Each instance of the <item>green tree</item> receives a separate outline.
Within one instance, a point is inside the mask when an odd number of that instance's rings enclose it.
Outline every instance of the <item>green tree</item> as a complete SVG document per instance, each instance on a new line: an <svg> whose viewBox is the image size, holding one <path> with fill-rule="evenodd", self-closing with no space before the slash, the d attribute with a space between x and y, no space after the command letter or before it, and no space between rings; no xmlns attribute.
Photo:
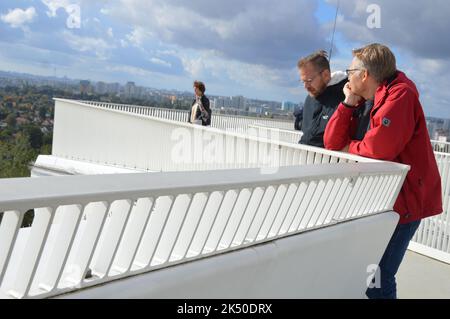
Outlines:
<svg viewBox="0 0 450 319"><path fill-rule="evenodd" d="M0 109L0 120L2 120L6 119L6 118L8 114L8 113L5 109L1 108L3 109Z"/></svg>
<svg viewBox="0 0 450 319"><path fill-rule="evenodd" d="M44 107L40 107L39 110L39 117L42 119L40 120L44 120L46 117L47 109Z"/></svg>
<svg viewBox="0 0 450 319"><path fill-rule="evenodd" d="M29 177L30 173L29 166L31 162L35 160L36 156L38 155L37 151L32 149L29 142L27 134L18 133L13 141L0 141L0 178L23 177Z"/></svg>
<svg viewBox="0 0 450 319"><path fill-rule="evenodd" d="M43 143L43 135L44 135L39 127L35 125L29 125L24 128L24 132L28 137L29 143L32 148L36 150L40 149L42 147Z"/></svg>
<svg viewBox="0 0 450 319"><path fill-rule="evenodd" d="M16 114L14 113L9 113L6 118L6 120L5 120L9 127L13 128L15 127L17 122L16 121Z"/></svg>
<svg viewBox="0 0 450 319"><path fill-rule="evenodd" d="M50 144L44 144L41 148L40 154L43 155L51 155L52 145Z"/></svg>

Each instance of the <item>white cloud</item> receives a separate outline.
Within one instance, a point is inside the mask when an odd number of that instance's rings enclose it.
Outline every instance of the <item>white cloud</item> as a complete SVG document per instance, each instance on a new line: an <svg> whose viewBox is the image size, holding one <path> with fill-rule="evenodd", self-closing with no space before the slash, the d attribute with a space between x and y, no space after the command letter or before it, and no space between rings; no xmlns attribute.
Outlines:
<svg viewBox="0 0 450 319"><path fill-rule="evenodd" d="M128 42L122 39L121 38L120 43L121 47L123 48L127 48L129 46Z"/></svg>
<svg viewBox="0 0 450 319"><path fill-rule="evenodd" d="M13 10L9 10L8 14L4 15L1 15L1 20L5 23L9 24L11 27L16 28L22 27L26 24L31 23L37 15L36 11L34 7L30 7L25 10L18 8L17 8Z"/></svg>
<svg viewBox="0 0 450 319"><path fill-rule="evenodd" d="M107 42L103 39L99 38L88 37L84 37L78 36L70 32L71 31L64 30L62 34L67 44L73 49L80 52L94 52L97 57L101 59L106 59L109 55L109 50L113 49L115 46Z"/></svg>
<svg viewBox="0 0 450 319"><path fill-rule="evenodd" d="M282 87L289 87L296 75L295 68L287 70L279 69L275 69L262 65L257 65L234 60L228 60L218 55L213 51L207 51L198 56L193 57L186 54L182 54L181 59L184 68L191 78L196 79L202 78L210 81L217 82L230 81L243 89L261 90L274 91L278 89L283 90Z"/></svg>
<svg viewBox="0 0 450 319"><path fill-rule="evenodd" d="M127 73L131 75L138 76L146 77L147 76L153 75L154 73L144 69L131 66L122 65L118 65L116 66L108 66L106 67L107 71L116 72Z"/></svg>
<svg viewBox="0 0 450 319"><path fill-rule="evenodd" d="M113 38L114 36L113 29L112 28L108 28L107 33L110 38Z"/></svg>
<svg viewBox="0 0 450 319"><path fill-rule="evenodd" d="M413 53L417 56L423 58L447 58L450 53L450 42L446 40L450 27L448 16L450 12L450 2L446 0L435 0L431 3L427 0L398 0L394 1L386 0L349 0L341 2L340 11L344 18L338 22L337 30L345 35L348 40L362 43L379 42L394 46ZM380 9L380 28L369 28L367 21L370 15L366 10L370 4L377 4ZM336 0L326 0L335 4Z"/></svg>
<svg viewBox="0 0 450 319"><path fill-rule="evenodd" d="M300 56L320 48L329 47L326 40L325 32L314 15L317 8L317 2L306 0L286 0L279 2L271 0L250 1L230 0L217 0L213 1L195 0L188 1L176 0L122 0L116 2L112 2L108 9L101 12L114 19L134 28L133 32L128 35L128 41L136 46L143 46L148 37L152 37L165 44L174 45L184 49L192 49L200 51L209 50L215 50L228 59L254 64L261 64L277 68L289 68L294 65Z"/></svg>
<svg viewBox="0 0 450 319"><path fill-rule="evenodd" d="M150 62L154 64L160 65L166 67L171 67L172 65L172 64L168 62L158 58L154 57L153 57L149 59Z"/></svg>
<svg viewBox="0 0 450 319"><path fill-rule="evenodd" d="M174 50L158 50L155 52L159 55L178 56L176 51Z"/></svg>
<svg viewBox="0 0 450 319"><path fill-rule="evenodd" d="M337 25L337 29L353 47L362 46L372 42L376 42L386 44L393 50L397 57L398 67L408 75L416 84L421 95L421 99L426 115L448 117L450 118L450 96L448 75L450 71L450 42L446 40L450 29L450 21L448 17L450 10L450 2L446 0L434 0L431 5L429 1L423 0L412 1L406 0L348 0L341 2L340 11L341 15ZM376 4L380 7L381 28L368 28L367 19L370 14L366 10L370 4ZM326 0L330 3L336 4L336 0Z"/></svg>
<svg viewBox="0 0 450 319"><path fill-rule="evenodd" d="M420 94L420 99L426 115L430 116L450 118L450 111L449 107L450 103L450 96L448 92L448 75L450 72L450 61L434 59L424 59L408 56L405 61L398 66L403 71L415 82Z"/></svg>
<svg viewBox="0 0 450 319"><path fill-rule="evenodd" d="M205 61L202 57L196 58L194 58L182 57L182 60L183 66L186 72L193 78L199 78L203 76L206 68Z"/></svg>
<svg viewBox="0 0 450 319"><path fill-rule="evenodd" d="M100 11L100 13L104 15L108 15L110 12L110 10L106 8L101 8Z"/></svg>
<svg viewBox="0 0 450 319"><path fill-rule="evenodd" d="M151 35L150 33L143 28L137 27L131 33L127 35L126 36L129 42L133 45L137 47L141 47L146 39L148 39Z"/></svg>

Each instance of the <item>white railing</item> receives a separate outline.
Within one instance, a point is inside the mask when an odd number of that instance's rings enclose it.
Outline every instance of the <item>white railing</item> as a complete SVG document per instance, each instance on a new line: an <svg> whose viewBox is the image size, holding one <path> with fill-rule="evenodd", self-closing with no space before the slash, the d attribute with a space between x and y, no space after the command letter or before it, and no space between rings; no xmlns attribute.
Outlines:
<svg viewBox="0 0 450 319"><path fill-rule="evenodd" d="M279 136L279 140L283 142L297 144L300 140L304 132L293 130L289 130L283 129L264 126L258 125L249 125L248 134L252 136Z"/></svg>
<svg viewBox="0 0 450 319"><path fill-rule="evenodd" d="M213 118L213 125L223 130L230 130L243 133L244 135L228 134L211 137L210 130L200 132L196 129L192 129L188 126L183 127L190 130L191 144L194 140L207 140L228 139L228 145L233 145L229 150L230 156L227 161L234 164L218 165L228 162L223 158L214 158L212 163L206 164L201 157L193 159L194 163L189 163L183 160L174 162L166 157L160 160L160 153L155 157L146 159L154 164L147 167L137 166L132 163L130 167L157 171L176 170L195 170L246 167L275 167L280 166L343 162L366 162L371 160L363 158L309 147L297 144L301 136L301 132L291 130L291 122L269 120L254 122L248 118L243 117L237 120L232 116L217 115L215 123ZM450 263L450 241L449 200L450 192L449 188L448 157L445 153L450 153L450 142L431 141L438 162L442 183L444 213L423 220L410 245L410 249L445 262ZM158 118L184 122L187 117L187 111L179 111L114 104L91 102L84 102L80 104L96 106L132 114L146 115ZM166 137L171 135L175 129L180 128L180 122L165 129L163 135ZM116 146L119 150L123 144L130 145L135 144L134 138L120 140ZM116 162L129 163L129 160L120 159L107 161L101 163L117 166ZM162 143L169 146L165 149L173 149L177 145L163 137ZM201 151L208 150L208 143L203 141L207 144L196 144ZM249 160L259 158L260 150L265 154L264 160ZM78 157L75 153L68 158L87 160L83 157ZM97 142L95 148L102 149L102 141ZM72 137L64 147L71 148ZM145 145L134 145L135 149L145 148ZM152 131L149 135L160 136ZM79 102L68 101L72 104ZM73 133L78 133L75 128ZM118 166L126 166L124 163ZM102 139L108 140L106 136ZM155 165L154 161L160 163ZM68 115L69 120L72 115Z"/></svg>
<svg viewBox="0 0 450 319"><path fill-rule="evenodd" d="M435 140L431 140L431 143L435 152L444 153L450 153L450 143L448 142L443 142Z"/></svg>
<svg viewBox="0 0 450 319"><path fill-rule="evenodd" d="M0 180L0 211L4 212L0 227L0 295L5 298L44 298L169 266L237 249L345 221L391 210L408 170L408 166L386 163L337 164L325 166L281 167L276 174L261 174L260 169L248 169L217 171L128 174L5 179ZM20 228L24 213L33 208L35 215L31 228Z"/></svg>
<svg viewBox="0 0 450 319"><path fill-rule="evenodd" d="M338 152L293 143L281 142L277 130L255 130L259 135L258 137L206 127L140 115L132 112L109 109L86 104L76 101L56 99L52 155L63 158L119 167L152 171L171 171L204 170L257 167L274 169L284 166L349 162L379 162L375 160Z"/></svg>
<svg viewBox="0 0 450 319"><path fill-rule="evenodd" d="M86 101L80 100L76 102L99 107L107 109L115 110L148 116L160 118L174 121L187 122L188 118L189 111L183 110L173 109L157 108L145 106L132 105L111 103L91 101ZM61 99L55 99L57 101Z"/></svg>
<svg viewBox="0 0 450 319"><path fill-rule="evenodd" d="M246 133L249 125L257 125L288 130L292 129L294 125L294 121L280 120L265 118L251 117L219 114L213 113L211 120L211 126L219 129L243 133ZM189 111L172 109L156 108L141 106L88 101L77 101L82 103L113 110L117 110L127 112L169 120L183 122L187 122Z"/></svg>
<svg viewBox="0 0 450 319"><path fill-rule="evenodd" d="M441 177L442 189L443 213L439 215L424 219L421 223L416 233L413 238L409 248L413 250L426 255L450 264L450 199L450 154L435 152L435 155Z"/></svg>

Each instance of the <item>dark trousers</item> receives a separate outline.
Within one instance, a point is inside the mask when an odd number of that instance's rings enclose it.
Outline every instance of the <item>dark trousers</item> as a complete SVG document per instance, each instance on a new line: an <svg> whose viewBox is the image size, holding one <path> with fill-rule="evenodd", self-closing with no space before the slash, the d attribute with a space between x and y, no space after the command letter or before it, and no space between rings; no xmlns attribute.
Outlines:
<svg viewBox="0 0 450 319"><path fill-rule="evenodd" d="M409 243L419 226L421 220L404 224L398 224L391 238L380 262L378 272L379 270L380 283L379 287L368 288L366 294L369 299L396 299L397 297L396 281L395 276L404 257ZM375 278L372 282L376 285Z"/></svg>

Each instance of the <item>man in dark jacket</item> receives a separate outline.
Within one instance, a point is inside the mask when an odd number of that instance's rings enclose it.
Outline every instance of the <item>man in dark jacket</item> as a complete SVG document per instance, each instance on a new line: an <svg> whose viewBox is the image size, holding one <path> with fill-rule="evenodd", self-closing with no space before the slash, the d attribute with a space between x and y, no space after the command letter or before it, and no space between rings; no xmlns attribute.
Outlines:
<svg viewBox="0 0 450 319"><path fill-rule="evenodd" d="M192 104L191 109L189 113L188 122L193 124L197 124L205 126L211 125L211 116L212 112L210 108L210 103L208 98L204 94L206 88L205 87L204 83L199 81L195 81L193 85L195 93L195 98Z"/></svg>
<svg viewBox="0 0 450 319"><path fill-rule="evenodd" d="M320 147L324 147L323 138L324 131L329 119L333 114L337 107L344 99L343 88L347 80L345 72L336 72L331 74L329 62L325 51L319 51L299 60L298 67L301 80L309 95L305 99L303 110L302 129L303 135L299 143Z"/></svg>
<svg viewBox="0 0 450 319"><path fill-rule="evenodd" d="M366 294L369 298L396 298L396 283L395 276L407 249L409 242L418 228L422 219L442 213L442 199L441 180L428 133L424 114L419 98L419 94L415 85L405 74L397 70L395 56L388 47L378 44L372 44L353 52L354 58L348 72L349 81L344 90L346 97L330 120L326 129L324 138L327 149L347 151L352 154L410 165L410 169L393 208L400 216L399 222L379 264L381 279L380 287L368 287ZM361 126L361 121L367 118L367 114L359 118L355 116L355 110L362 107L364 100L373 102L373 106L368 111L369 117L366 123ZM355 138L359 130L361 130L360 138ZM368 131L364 133L368 126Z"/></svg>

